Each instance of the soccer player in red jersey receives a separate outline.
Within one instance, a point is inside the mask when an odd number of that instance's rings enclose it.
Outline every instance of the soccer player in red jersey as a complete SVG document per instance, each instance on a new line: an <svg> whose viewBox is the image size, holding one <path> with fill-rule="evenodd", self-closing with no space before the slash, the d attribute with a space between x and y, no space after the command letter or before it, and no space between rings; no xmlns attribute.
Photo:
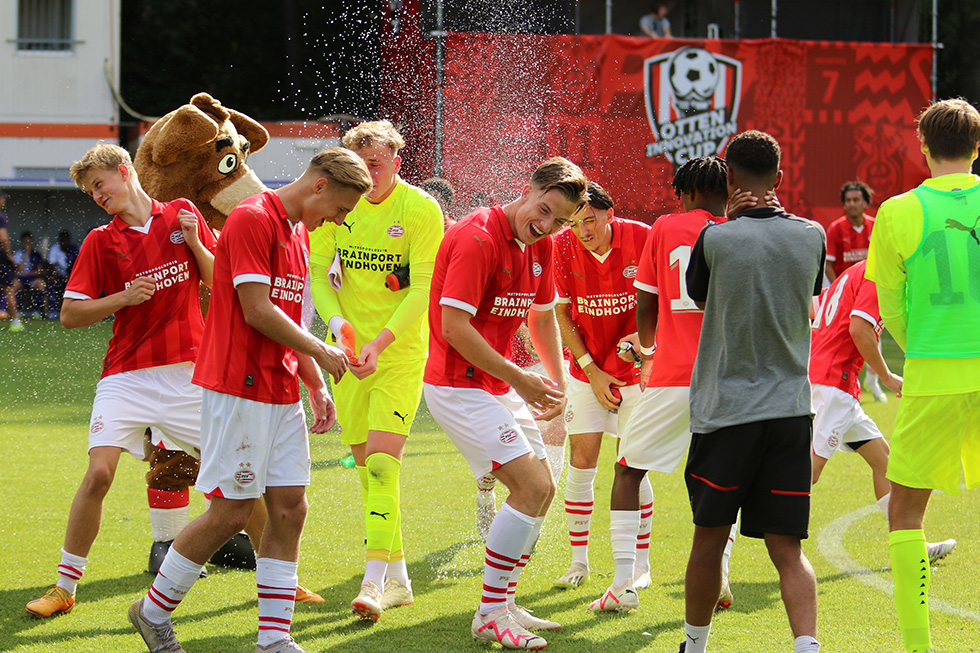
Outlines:
<svg viewBox="0 0 980 653"><path fill-rule="evenodd" d="M571 218L570 227L555 236L555 273L559 302L556 313L563 340L568 352L571 377L568 388L568 403L565 415L570 441L571 455L564 500L572 557L570 569L554 583L556 587L574 588L586 582L589 576L588 546L594 502L594 483L603 432L616 436L623 430L639 396L639 373L632 356L622 359L618 354L620 343L627 341L638 350L635 328L635 293L633 285L642 248L650 228L647 224L615 217L612 198L599 184L589 181L589 203ZM648 579L649 561L644 555L637 568L637 576ZM646 481L643 504L652 504L652 489ZM637 540L642 552L648 553L649 528L644 539Z"/></svg>
<svg viewBox="0 0 980 653"><path fill-rule="evenodd" d="M845 215L832 222L827 231L827 259L825 265L825 273L831 283L848 268L856 263L867 259L871 235L875 218L865 213L872 200L873 191L863 180L847 181L841 188L840 199L845 211Z"/></svg>
<svg viewBox="0 0 980 653"><path fill-rule="evenodd" d="M348 368L343 351L322 342L300 326L309 251L308 233L329 220L339 224L372 184L366 166L353 153L338 147L316 154L301 177L278 190L264 192L240 203L228 217L216 250L213 291L194 383L204 388L201 416L201 465L196 488L213 496L210 508L181 531L168 553L147 595L131 605L129 619L151 651L183 651L172 630L171 614L196 581L199 568L229 538L244 527L258 498L264 495L270 517L257 554L256 579L258 589L259 627L256 651L304 651L289 635L296 593L299 544L307 510L305 490L310 478L309 443L297 376L307 385L314 422L311 431L322 434L335 423L335 410L319 368L324 368L338 381Z"/></svg>
<svg viewBox="0 0 980 653"><path fill-rule="evenodd" d="M71 167L72 180L113 218L110 223L92 231L83 243L65 291L60 320L67 329L92 325L114 314L113 332L97 386L89 430L89 465L70 509L57 585L40 598L27 604L27 611L36 617L47 617L73 609L77 582L83 575L89 552L99 532L104 498L111 485L121 453L127 452L142 461L145 428L153 425L188 453L199 456L201 392L190 383L204 328L198 297L199 284L212 282L214 236L193 204L183 198L164 204L150 198L141 187L127 151L115 145L99 143Z"/></svg>
<svg viewBox="0 0 980 653"><path fill-rule="evenodd" d="M870 241L875 219L865 212L873 197L873 190L864 182L857 180L847 182L841 187L840 198L846 214L833 222L827 230L828 247L825 271L827 278L831 283L848 268L856 263L867 259ZM887 397L882 390L879 378L870 366L866 370L865 384L877 402L887 402Z"/></svg>
<svg viewBox="0 0 980 653"><path fill-rule="evenodd" d="M565 383L559 335L553 309L557 301L554 285L552 234L586 202L587 182L580 168L558 156L538 166L518 199L504 206L477 209L448 231L437 256L430 297L430 353L424 376L424 394L431 413L463 455L477 479L492 472L511 492L497 513L487 537L482 599L471 626L471 634L479 640L500 642L505 648L536 649L547 646L545 639L528 631L560 629L557 623L536 618L513 602L519 574L526 565L556 488L534 417L551 418L562 411ZM532 343L550 378L526 372L509 360L512 337L527 315Z"/></svg>
<svg viewBox="0 0 980 653"><path fill-rule="evenodd" d="M723 222L728 195L725 162L717 157L703 157L689 160L676 171L672 185L686 212L665 215L655 221L644 246L634 282L637 298L636 320L643 363L641 386L643 390L622 435L612 491L610 524L615 570L613 582L603 595L589 606L593 611L626 611L639 604L634 582L635 546L640 523L653 517L644 514L653 510L641 505L639 491L649 469L669 474L677 468L690 445L689 392L691 374L697 350L703 314L687 293L685 275L693 245L706 224Z"/></svg>
<svg viewBox="0 0 980 653"><path fill-rule="evenodd" d="M872 470L874 491L878 505L887 519L891 485L886 476L889 447L876 424L864 411L860 403L861 389L858 374L866 361L879 376L883 384L897 394L901 394L903 378L891 372L879 349L879 336L884 327L879 310L875 283L865 276L866 261L860 261L843 272L821 296L814 318L809 374L814 413L812 464L813 484L817 482L828 460L840 449L859 453ZM956 547L956 540L951 539L926 545L930 563L946 556Z"/></svg>

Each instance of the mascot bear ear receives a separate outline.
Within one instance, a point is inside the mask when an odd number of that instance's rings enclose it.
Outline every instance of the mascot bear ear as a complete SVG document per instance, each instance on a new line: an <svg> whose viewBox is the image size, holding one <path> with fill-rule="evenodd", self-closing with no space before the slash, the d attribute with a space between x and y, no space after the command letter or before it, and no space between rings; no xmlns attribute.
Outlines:
<svg viewBox="0 0 980 653"><path fill-rule="evenodd" d="M267 144L270 137L268 131L259 123L249 117L232 109L224 108L230 115L229 119L240 135L244 137L249 143L248 154L251 154L259 150Z"/></svg>
<svg viewBox="0 0 980 653"><path fill-rule="evenodd" d="M183 152L198 147L215 139L218 133L218 125L208 116L199 109L191 105L184 105L174 112L171 118L162 127L156 139L157 143L153 150L152 158L155 163L164 166L170 165L176 161Z"/></svg>

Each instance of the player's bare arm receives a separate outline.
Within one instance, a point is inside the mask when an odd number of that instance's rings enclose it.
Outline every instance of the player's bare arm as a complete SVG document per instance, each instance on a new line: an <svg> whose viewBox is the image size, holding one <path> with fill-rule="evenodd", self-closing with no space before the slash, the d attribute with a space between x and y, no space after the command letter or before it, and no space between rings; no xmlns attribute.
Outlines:
<svg viewBox="0 0 980 653"><path fill-rule="evenodd" d="M336 422L336 408L329 394L326 383L318 365L314 359L308 355L296 352L299 376L309 391L309 402L314 421L310 428L312 433L326 433Z"/></svg>
<svg viewBox="0 0 980 653"><path fill-rule="evenodd" d="M526 372L494 350L470 322L470 314L462 310L448 306L442 306L442 324L443 336L449 344L467 360L475 366L500 379L512 386L516 392L536 410L545 411L561 403L564 393L551 381L533 373Z"/></svg>
<svg viewBox="0 0 980 653"><path fill-rule="evenodd" d="M636 348L639 352L642 360L642 367L640 383L641 390L645 390L647 383L652 371L652 354L643 353L652 350L655 345L659 316L659 295L637 289L637 308L636 315L638 334L638 344Z"/></svg>
<svg viewBox="0 0 980 653"><path fill-rule="evenodd" d="M860 316L854 315L850 318L849 327L849 333L858 351L878 376L882 384L900 396L903 382L903 378L891 372L878 347L878 339L872 324Z"/></svg>
<svg viewBox="0 0 980 653"><path fill-rule="evenodd" d="M598 401L606 410L615 411L618 407L618 403L611 391L611 386L621 386L625 384L603 370L593 361L581 366L589 381L591 388ZM571 318L570 303L562 303L557 305L555 312L562 339L576 360L581 360L584 355L590 355L577 326Z"/></svg>
<svg viewBox="0 0 980 653"><path fill-rule="evenodd" d="M60 315L61 324L69 329L93 325L124 307L137 305L149 300L155 292L155 281L149 277L137 277L131 283L128 288L108 296L92 299L80 299L64 298Z"/></svg>
<svg viewBox="0 0 980 653"><path fill-rule="evenodd" d="M531 307L528 318L528 325L530 337L542 363L550 378L544 378L533 374L546 383L546 389L553 383L562 395L557 403L547 408L543 413L535 415L535 419L548 420L564 412L566 401L564 394L567 386L559 329L553 308L542 312Z"/></svg>
<svg viewBox="0 0 980 653"><path fill-rule="evenodd" d="M236 288L246 322L265 336L295 351L309 356L338 382L347 370L347 357L339 348L328 345L304 330L292 320L278 307L273 304L269 296L269 285L253 282L239 284Z"/></svg>
<svg viewBox="0 0 980 653"><path fill-rule="evenodd" d="M200 241L198 230L198 217L192 212L182 208L177 215L185 243L194 255L202 282L207 286L211 288L213 276L214 255Z"/></svg>

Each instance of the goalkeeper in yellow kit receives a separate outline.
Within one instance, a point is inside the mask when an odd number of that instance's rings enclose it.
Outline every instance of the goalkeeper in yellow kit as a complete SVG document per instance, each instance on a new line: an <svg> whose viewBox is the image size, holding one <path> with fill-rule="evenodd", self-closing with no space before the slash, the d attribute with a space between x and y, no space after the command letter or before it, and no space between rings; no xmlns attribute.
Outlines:
<svg viewBox="0 0 980 653"><path fill-rule="evenodd" d="M422 380L428 349L428 309L430 281L443 232L443 217L437 202L422 190L401 180L398 175L403 138L388 120L357 124L341 141L364 160L375 184L340 225L328 224L311 233L311 287L316 309L351 359L350 374L333 387L342 442L350 445L360 479L366 520L367 566L359 594L350 606L361 618L377 620L384 609L412 603L413 597L402 548L399 478L402 454L421 396Z"/></svg>
<svg viewBox="0 0 980 653"><path fill-rule="evenodd" d="M980 213L980 178L970 173L980 145L980 113L963 99L937 101L919 116L918 137L932 176L915 189L887 200L879 209L865 274L877 284L880 313L889 331L906 353L902 399L894 429L887 473L892 489L889 505L890 557L895 588L894 594L904 645L908 653L932 653L928 599L930 569L922 526L931 492L935 489L958 495L961 465L968 489L980 485L980 239L977 232Z"/></svg>

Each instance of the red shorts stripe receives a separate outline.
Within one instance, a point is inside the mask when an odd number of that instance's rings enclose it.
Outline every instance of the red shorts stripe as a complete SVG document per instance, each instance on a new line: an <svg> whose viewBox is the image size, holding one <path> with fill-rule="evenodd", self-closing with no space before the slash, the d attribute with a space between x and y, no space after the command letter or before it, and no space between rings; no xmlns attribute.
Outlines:
<svg viewBox="0 0 980 653"><path fill-rule="evenodd" d="M807 491L795 491L777 490L773 489L770 493L778 495L801 496L809 496L811 492Z"/></svg>
<svg viewBox="0 0 980 653"><path fill-rule="evenodd" d="M713 488L722 491L730 491L737 490L740 486L725 487L721 486L710 481L702 477L696 475L692 473L691 477L701 481Z"/></svg>

